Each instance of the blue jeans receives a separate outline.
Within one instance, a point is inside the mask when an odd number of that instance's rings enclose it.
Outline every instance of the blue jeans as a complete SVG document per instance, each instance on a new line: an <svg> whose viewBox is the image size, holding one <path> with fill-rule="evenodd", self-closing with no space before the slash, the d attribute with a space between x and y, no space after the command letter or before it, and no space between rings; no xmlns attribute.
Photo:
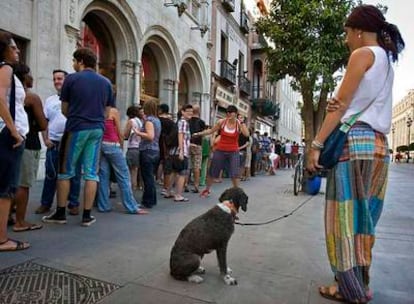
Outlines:
<svg viewBox="0 0 414 304"><path fill-rule="evenodd" d="M58 173L59 153L59 142L53 141L54 145L52 148L47 149L46 153L45 168L45 176L41 198L41 204L50 208L52 206L56 190L57 178ZM79 197L81 186L81 166L79 166L76 171L76 176L71 179L70 184L70 190L68 199L69 203L68 207L71 208L75 207L79 207Z"/></svg>
<svg viewBox="0 0 414 304"><path fill-rule="evenodd" d="M136 213L140 209L137 202L134 197L132 191L129 172L127 164L121 148L117 145L102 143L99 176L99 183L96 202L99 211L103 212L107 212L111 211L112 207L109 197L110 185L110 168L112 167L115 175L116 181L120 190L122 203L128 213Z"/></svg>
<svg viewBox="0 0 414 304"><path fill-rule="evenodd" d="M142 199L142 205L150 208L157 204L157 198L156 193L154 173L156 168L159 161L159 151L151 150L140 150L140 162L141 174L144 185L144 189Z"/></svg>

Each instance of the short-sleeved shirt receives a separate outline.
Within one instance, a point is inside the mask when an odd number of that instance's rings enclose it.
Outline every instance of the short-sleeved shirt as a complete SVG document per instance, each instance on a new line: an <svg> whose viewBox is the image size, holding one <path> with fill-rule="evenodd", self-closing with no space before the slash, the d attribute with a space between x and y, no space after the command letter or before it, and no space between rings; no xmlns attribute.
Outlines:
<svg viewBox="0 0 414 304"><path fill-rule="evenodd" d="M61 107L61 102L59 96L56 94L47 98L44 104L44 112L45 116L48 121L48 135L50 140L55 141L60 141L63 135L65 128L66 121L66 117L62 114Z"/></svg>
<svg viewBox="0 0 414 304"><path fill-rule="evenodd" d="M270 153L270 148L271 142L269 138L264 136L263 136L260 141L261 145L261 149L260 147L261 152Z"/></svg>
<svg viewBox="0 0 414 304"><path fill-rule="evenodd" d="M185 119L180 119L177 124L178 128L178 134L182 133L184 135L183 140L183 153L184 157L188 157L189 156L190 148L190 144L191 134L189 124ZM179 149L171 149L172 153L175 154L179 154Z"/></svg>
<svg viewBox="0 0 414 304"><path fill-rule="evenodd" d="M292 147L291 143L285 143L285 154L291 154L292 152Z"/></svg>
<svg viewBox="0 0 414 304"><path fill-rule="evenodd" d="M192 134L197 133L203 131L206 127L206 125L204 121L198 117L193 117L188 121L190 128L190 133ZM190 140L190 142L197 145L201 145L202 143L202 137L198 136L196 137L192 137Z"/></svg>
<svg viewBox="0 0 414 304"><path fill-rule="evenodd" d="M78 131L97 128L104 129L105 113L105 108L108 106L114 106L114 100L112 90L112 86L109 80L103 76L88 68L76 73L71 74L66 77L61 92L61 100L68 103L68 109L67 120L65 130L68 131Z"/></svg>

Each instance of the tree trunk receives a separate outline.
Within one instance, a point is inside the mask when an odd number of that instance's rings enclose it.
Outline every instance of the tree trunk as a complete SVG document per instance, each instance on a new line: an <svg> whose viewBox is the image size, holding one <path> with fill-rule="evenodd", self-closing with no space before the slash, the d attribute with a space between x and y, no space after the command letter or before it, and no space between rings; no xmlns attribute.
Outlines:
<svg viewBox="0 0 414 304"><path fill-rule="evenodd" d="M304 121L305 131L304 135L306 146L309 146L315 135L315 130L314 125L315 117L314 112L313 95L312 86L305 82L301 82L301 92L303 100L303 106L301 114L302 120Z"/></svg>

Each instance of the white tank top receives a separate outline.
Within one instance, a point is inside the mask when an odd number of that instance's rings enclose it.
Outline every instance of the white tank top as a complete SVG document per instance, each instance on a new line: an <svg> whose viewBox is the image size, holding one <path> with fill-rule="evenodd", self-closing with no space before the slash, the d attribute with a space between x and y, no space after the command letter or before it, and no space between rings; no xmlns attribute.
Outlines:
<svg viewBox="0 0 414 304"><path fill-rule="evenodd" d="M392 112L392 91L394 76L393 68L384 49L378 46L370 46L369 49L373 52L375 57L374 62L368 71L366 71L356 91L349 107L340 121L344 122L352 115L362 110L374 99L375 100L364 112L357 120L367 123L374 129L384 134L388 134L391 128Z"/></svg>

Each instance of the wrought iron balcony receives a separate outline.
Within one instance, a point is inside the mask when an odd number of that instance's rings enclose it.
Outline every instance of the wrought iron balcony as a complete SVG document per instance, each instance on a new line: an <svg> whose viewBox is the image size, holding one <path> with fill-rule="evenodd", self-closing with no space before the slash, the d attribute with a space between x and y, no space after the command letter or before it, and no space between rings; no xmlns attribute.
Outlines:
<svg viewBox="0 0 414 304"><path fill-rule="evenodd" d="M249 21L248 16L245 10L241 10L240 25L240 29L244 34L248 34L249 32Z"/></svg>
<svg viewBox="0 0 414 304"><path fill-rule="evenodd" d="M251 93L251 81L249 80L244 76L239 76L239 86L240 92L245 93L243 94L250 95Z"/></svg>
<svg viewBox="0 0 414 304"><path fill-rule="evenodd" d="M221 1L224 8L229 12L234 12L235 10L235 0L223 0Z"/></svg>
<svg viewBox="0 0 414 304"><path fill-rule="evenodd" d="M226 80L232 84L236 84L236 67L227 61L225 60L219 60L221 68L220 75L221 78Z"/></svg>
<svg viewBox="0 0 414 304"><path fill-rule="evenodd" d="M252 97L253 99L257 99L261 97L262 97L263 93L263 86L258 86L256 85L252 87Z"/></svg>
<svg viewBox="0 0 414 304"><path fill-rule="evenodd" d="M280 111L279 104L274 103L270 100L265 98L261 98L257 99L253 99L252 102L252 110L262 116L271 116L275 120L279 119L280 113Z"/></svg>

